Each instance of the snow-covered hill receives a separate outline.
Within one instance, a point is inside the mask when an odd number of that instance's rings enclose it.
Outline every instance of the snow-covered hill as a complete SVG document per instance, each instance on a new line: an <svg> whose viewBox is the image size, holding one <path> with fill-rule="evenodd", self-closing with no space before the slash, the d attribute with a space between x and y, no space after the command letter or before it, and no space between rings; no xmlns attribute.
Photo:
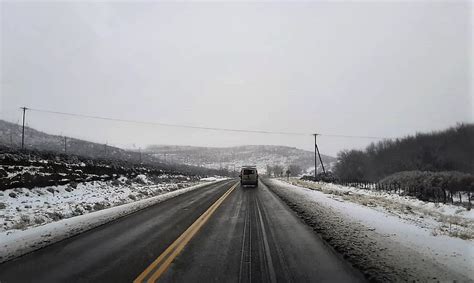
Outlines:
<svg viewBox="0 0 474 283"><path fill-rule="evenodd" d="M222 148L158 145L149 146L146 151L141 154L135 151L68 137L66 141L66 151L64 137L45 133L26 126L25 131L25 145L26 149L64 153L91 158L97 158L111 160L120 160L137 163L183 164L213 169L237 170L244 165L256 165L263 174L267 171L267 166L276 167L280 171L284 170L291 165L299 167L304 174L314 172L314 152L304 150L292 147L268 145L250 145ZM0 144L8 147L17 148L21 146L21 127L16 124L0 120ZM337 160L333 157L322 155L322 159L327 170L331 170ZM320 164L317 172L323 172Z"/></svg>
<svg viewBox="0 0 474 283"><path fill-rule="evenodd" d="M147 148L147 152L151 153L156 157L166 161L172 161L189 165L200 166L217 169L223 168L232 171L237 170L244 165L256 165L261 172L267 172L267 166L278 166L285 168L290 165L294 165L298 166L305 172L309 172L314 171L314 153L312 152L292 147L268 145L250 145L220 148L184 146L174 146L156 145ZM327 170L329 170L334 166L336 159L330 156L322 155L322 159ZM317 170L321 171L321 167Z"/></svg>
<svg viewBox="0 0 474 283"><path fill-rule="evenodd" d="M25 149L35 150L57 152L67 152L67 153L86 157L112 159L131 161L138 161L140 157L139 153L126 150L108 145L96 143L84 140L67 137L66 140L66 149L65 146L65 136L52 135L35 129L30 127L25 127ZM22 130L20 125L19 125L2 120L0 120L0 144L3 145L14 148L19 148L21 145L21 140Z"/></svg>

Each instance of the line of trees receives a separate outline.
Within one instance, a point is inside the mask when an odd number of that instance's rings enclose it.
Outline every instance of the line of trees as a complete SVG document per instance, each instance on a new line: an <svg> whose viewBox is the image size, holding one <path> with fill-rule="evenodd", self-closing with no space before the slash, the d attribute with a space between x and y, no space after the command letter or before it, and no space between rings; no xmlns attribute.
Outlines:
<svg viewBox="0 0 474 283"><path fill-rule="evenodd" d="M438 172L443 171L457 171L472 174L474 174L474 163L472 158L474 155L474 124L460 124L455 127L442 131L415 135L393 140L386 140L371 144L364 150L347 150L343 151L338 154L338 162L334 170L336 175L340 180L361 181L370 181L374 182L396 172L417 170Z"/></svg>

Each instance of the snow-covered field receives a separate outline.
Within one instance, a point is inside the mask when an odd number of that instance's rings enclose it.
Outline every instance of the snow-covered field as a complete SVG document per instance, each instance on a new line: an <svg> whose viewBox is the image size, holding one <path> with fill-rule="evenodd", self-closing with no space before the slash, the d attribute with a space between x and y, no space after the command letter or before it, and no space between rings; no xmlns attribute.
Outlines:
<svg viewBox="0 0 474 283"><path fill-rule="evenodd" d="M187 180L182 176L171 176L162 174L163 183L150 181L145 175L139 175L133 179L122 177L112 181L91 181L77 184L73 183L62 185L30 189L22 188L11 189L0 192L0 232L14 233L19 230L23 230L53 222L132 202L195 185L200 182ZM217 178L209 178L202 181L215 181Z"/></svg>
<svg viewBox="0 0 474 283"><path fill-rule="evenodd" d="M379 273L377 280L410 280L414 279L429 280L463 280L474 281L474 241L472 240L474 221L473 212L457 206L426 203L413 198L359 189L337 185L290 179L290 184L283 180L267 180L268 185L297 212L309 224L327 241L359 268L369 273Z"/></svg>

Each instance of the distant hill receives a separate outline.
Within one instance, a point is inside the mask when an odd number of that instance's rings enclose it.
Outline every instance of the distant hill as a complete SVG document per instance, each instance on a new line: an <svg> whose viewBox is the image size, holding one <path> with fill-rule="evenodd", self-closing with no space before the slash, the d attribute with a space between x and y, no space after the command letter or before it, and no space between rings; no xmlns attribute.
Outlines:
<svg viewBox="0 0 474 283"><path fill-rule="evenodd" d="M87 160L91 163L103 164L114 167L120 166L136 168L137 166L143 168L147 166L165 172L189 174L193 175L210 176L218 175L225 176L228 172L206 168L207 167L188 166L170 162L165 162L151 154L141 154L138 152L119 148L83 140L67 137L67 154L65 154L64 143L64 136L52 135L34 129L29 127L25 127L25 151L20 151L21 143L21 126L16 124L0 120L0 154L12 156L16 160L21 163L25 163L25 159L33 162L37 159L54 160L57 162L67 160L75 162L78 160ZM0 161L5 162L5 158ZM95 163L93 160L100 161Z"/></svg>
<svg viewBox="0 0 474 283"><path fill-rule="evenodd" d="M232 171L235 165L236 170L243 165L256 165L264 173L267 165L272 166L279 165L285 167L289 165L296 165L305 171L314 171L314 152L304 150L285 146L261 145L250 145L219 148L213 147L173 146L161 145L154 145L147 148L145 151L163 160L173 160L176 162L189 165L202 166L216 169L225 168ZM335 164L336 158L330 156L322 155L322 159L327 169L331 169Z"/></svg>
<svg viewBox="0 0 474 283"><path fill-rule="evenodd" d="M72 154L86 157L97 158L106 158L130 161L138 161L140 157L138 153L106 145L68 137L66 142L67 146L66 149L68 154ZM25 127L25 148L39 150L43 151L62 152L64 153L64 136L53 135L42 132L29 127ZM0 119L0 144L11 147L21 147L21 126Z"/></svg>
<svg viewBox="0 0 474 283"><path fill-rule="evenodd" d="M290 165L296 165L305 171L314 171L314 152L303 150L292 147L265 145L250 145L222 148L158 145L149 146L141 155L137 152L116 147L73 138L67 137L67 154L71 154L91 158L121 160L131 162L137 162L141 160L148 163L173 164L182 164L213 169L227 169L231 171L243 165L257 165L261 171L265 173L266 165L272 166L279 165L283 167ZM42 132L29 127L25 127L25 149L64 153L64 136L53 135ZM16 124L0 120L0 145L16 148L21 147L21 126ZM335 165L336 159L330 156L321 155L326 168L330 170Z"/></svg>

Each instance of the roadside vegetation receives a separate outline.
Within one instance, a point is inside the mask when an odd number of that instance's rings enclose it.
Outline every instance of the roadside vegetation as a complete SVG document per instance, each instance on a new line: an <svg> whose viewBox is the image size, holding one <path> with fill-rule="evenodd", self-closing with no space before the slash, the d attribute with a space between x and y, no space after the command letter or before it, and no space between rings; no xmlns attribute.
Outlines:
<svg viewBox="0 0 474 283"><path fill-rule="evenodd" d="M471 174L463 173L456 171L430 172L428 171L406 171L393 174L381 180L375 187L388 187L398 191L401 194L415 197L421 200L427 201L447 203L455 204L455 203L463 205L467 201L468 210L471 208L471 196L474 192L474 176Z"/></svg>
<svg viewBox="0 0 474 283"><path fill-rule="evenodd" d="M351 187L390 194L397 194L401 196L409 196L414 197L422 201L447 204L445 203L449 203L464 207L469 211L472 207L472 197L474 193L474 176L470 174L455 171L433 172L425 171L405 171L392 174L377 182L361 181L350 181L342 180L332 173L321 173L315 178L311 176L303 176L300 180L307 181L313 181L338 184Z"/></svg>
<svg viewBox="0 0 474 283"><path fill-rule="evenodd" d="M465 173L474 174L474 163L472 158L474 155L474 124L462 124L444 131L428 133L420 133L416 135L394 140L386 140L371 144L364 150L349 150L343 151L338 154L338 161L334 171L340 180L355 181L367 181L376 182L392 174L404 171L428 171L432 172L451 171L459 171Z"/></svg>
<svg viewBox="0 0 474 283"><path fill-rule="evenodd" d="M334 168L334 172L322 173L315 178L311 176L305 176L301 179L341 184L365 189L415 197L420 200L437 203L449 203L463 206L470 210L472 206L471 199L474 193L474 163L472 159L474 155L474 124L460 124L444 131L421 134L393 140L386 140L369 145L365 150L348 150L338 153L338 161Z"/></svg>

